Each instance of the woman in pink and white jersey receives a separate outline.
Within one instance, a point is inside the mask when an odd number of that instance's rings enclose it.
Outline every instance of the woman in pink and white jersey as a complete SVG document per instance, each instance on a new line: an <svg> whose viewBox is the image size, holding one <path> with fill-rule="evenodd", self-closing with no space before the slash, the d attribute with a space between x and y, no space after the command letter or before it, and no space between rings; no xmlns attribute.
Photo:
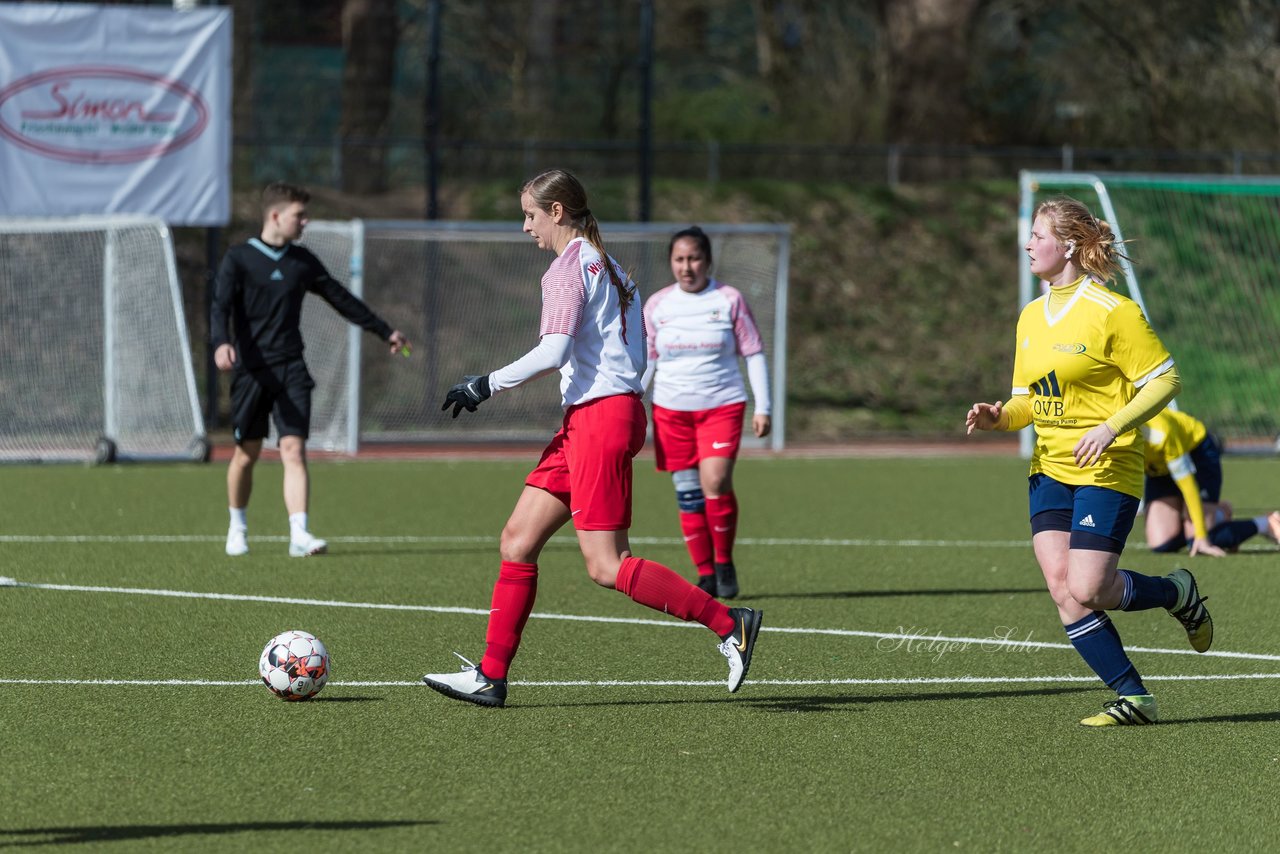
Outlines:
<svg viewBox="0 0 1280 854"><path fill-rule="evenodd" d="M504 706L507 693L507 675L535 600L540 552L555 532L572 519L589 576L600 586L620 591L640 604L708 627L722 639L719 649L729 662L728 690L737 691L747 673L762 620L760 611L747 608L730 609L664 565L632 556L627 535L631 522L632 460L644 444L646 420L641 397L646 355L645 331L636 287L607 253L581 183L565 170L550 170L529 181L520 191L525 233L557 256L542 279L542 310L538 345L521 358L488 374L469 376L449 390L443 409L472 411L491 396L560 370L564 423L542 454L500 536L501 565L492 600L483 659L477 666L466 660L461 673L426 674L423 682L444 695L481 705Z"/></svg>
<svg viewBox="0 0 1280 854"><path fill-rule="evenodd" d="M649 333L649 366L644 380L654 377L653 404L655 450L658 471L672 471L684 540L698 572L698 587L723 598L733 598L740 592L732 553L738 519L738 506L731 478L738 453L747 398L738 358L745 359L754 405L751 428L758 439L768 435L771 428L768 374L762 339L747 303L739 291L710 277L712 250L708 236L695 225L674 234L668 249L675 282L653 295L645 305L644 316Z"/></svg>

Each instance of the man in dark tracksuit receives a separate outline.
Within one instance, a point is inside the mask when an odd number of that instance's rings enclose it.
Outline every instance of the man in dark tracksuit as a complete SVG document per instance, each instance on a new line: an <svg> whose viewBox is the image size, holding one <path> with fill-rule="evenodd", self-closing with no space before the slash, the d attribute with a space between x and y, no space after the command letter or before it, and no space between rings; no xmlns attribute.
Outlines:
<svg viewBox="0 0 1280 854"><path fill-rule="evenodd" d="M311 196L305 189L277 181L265 188L262 199L263 227L260 236L229 248L215 279L210 336L218 369L233 372L231 395L235 448L227 479L230 521L225 553L236 557L248 553L246 510L252 488L252 473L268 431L268 416L275 418L284 473L284 497L290 525L290 555L300 557L325 553L328 544L308 531L309 476L304 446L309 434L313 381L304 362L300 323L303 298L309 292L319 295L346 318L390 343L392 353L408 351L408 340L330 276L320 261L308 250L295 244L308 222L306 204ZM229 335L228 320L234 324L234 338Z"/></svg>

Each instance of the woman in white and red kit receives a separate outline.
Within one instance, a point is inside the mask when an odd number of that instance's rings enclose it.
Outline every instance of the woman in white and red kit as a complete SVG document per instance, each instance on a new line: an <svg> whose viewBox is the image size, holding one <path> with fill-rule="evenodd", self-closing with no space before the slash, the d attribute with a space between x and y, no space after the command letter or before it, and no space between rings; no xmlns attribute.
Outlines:
<svg viewBox="0 0 1280 854"><path fill-rule="evenodd" d="M647 607L707 626L721 638L719 649L729 663L728 690L736 692L747 674L761 622L761 612L747 608L730 609L664 565L632 556L627 535L631 523L632 461L643 445L647 423L640 397L646 358L645 330L636 287L607 253L581 183L566 171L552 170L535 177L521 189L524 229L540 247L557 255L542 279L542 305L539 344L521 358L491 373L466 377L449 391L443 409L473 411L492 395L560 370L564 422L541 456L500 536L501 566L493 594L483 658L477 666L466 660L462 672L424 675L423 682L444 695L486 706L504 706L507 693L507 675L536 596L539 553L555 532L572 519L589 576L602 587L617 590Z"/></svg>
<svg viewBox="0 0 1280 854"><path fill-rule="evenodd" d="M767 365L762 339L747 303L739 291L710 277L712 250L708 236L695 225L674 234L668 249L675 282L650 297L643 311L649 338L649 366L644 380L653 375L654 440L657 470L672 472L684 539L698 574L698 587L722 598L734 598L740 590L732 553L738 520L738 506L731 478L739 449L747 395L738 361L744 359L755 405L751 424L756 438L768 436L771 426Z"/></svg>

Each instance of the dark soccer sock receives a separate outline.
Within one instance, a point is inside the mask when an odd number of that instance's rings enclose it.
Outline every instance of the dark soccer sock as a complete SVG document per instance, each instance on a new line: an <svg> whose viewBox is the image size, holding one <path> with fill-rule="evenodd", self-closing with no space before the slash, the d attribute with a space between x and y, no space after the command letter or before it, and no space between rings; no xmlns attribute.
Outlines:
<svg viewBox="0 0 1280 854"><path fill-rule="evenodd" d="M708 521L704 512L682 512L678 513L686 546L699 575L712 575L714 571L713 566L712 543Z"/></svg>
<svg viewBox="0 0 1280 854"><path fill-rule="evenodd" d="M1259 532L1257 525L1253 519L1223 522L1215 526L1208 532L1211 543L1223 549L1235 548Z"/></svg>
<svg viewBox="0 0 1280 854"><path fill-rule="evenodd" d="M1155 553L1174 553L1178 552L1188 544L1186 538L1182 533L1179 533L1163 543L1152 547L1151 551Z"/></svg>
<svg viewBox="0 0 1280 854"><path fill-rule="evenodd" d="M486 649L480 665L484 674L493 679L505 679L511 662L514 658L519 645L523 629L531 612L536 597L538 568L536 564L502 561L499 577L494 587L486 637Z"/></svg>
<svg viewBox="0 0 1280 854"><path fill-rule="evenodd" d="M1169 578L1143 575L1126 569L1118 570L1125 587L1118 610L1127 611L1138 611L1156 608L1171 608L1177 603L1178 589Z"/></svg>
<svg viewBox="0 0 1280 854"><path fill-rule="evenodd" d="M698 622L722 637L733 631L735 624L727 607L670 569L656 562L629 556L623 560L617 576L616 589L643 605L685 620Z"/></svg>
<svg viewBox="0 0 1280 854"><path fill-rule="evenodd" d="M709 524L714 552L714 561L718 563L731 563L738 519L738 505L734 493L730 492L717 497L705 498L705 512Z"/></svg>
<svg viewBox="0 0 1280 854"><path fill-rule="evenodd" d="M1105 612L1095 611L1082 619L1064 627L1073 646L1091 668L1105 683L1119 694L1128 696L1148 694L1139 675L1125 652L1118 632Z"/></svg>

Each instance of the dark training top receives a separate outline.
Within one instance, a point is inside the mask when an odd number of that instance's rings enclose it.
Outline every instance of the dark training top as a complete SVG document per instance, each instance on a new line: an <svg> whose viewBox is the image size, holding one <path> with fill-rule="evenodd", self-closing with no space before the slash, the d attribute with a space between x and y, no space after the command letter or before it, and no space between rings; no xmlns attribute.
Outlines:
<svg viewBox="0 0 1280 854"><path fill-rule="evenodd" d="M229 248L215 279L210 335L213 348L232 342L228 332L228 319L234 318L238 367L251 370L300 358L305 348L299 327L303 300L308 291L319 295L346 319L388 340L393 330L362 301L333 279L316 256L303 247L290 243L278 249L255 238Z"/></svg>

